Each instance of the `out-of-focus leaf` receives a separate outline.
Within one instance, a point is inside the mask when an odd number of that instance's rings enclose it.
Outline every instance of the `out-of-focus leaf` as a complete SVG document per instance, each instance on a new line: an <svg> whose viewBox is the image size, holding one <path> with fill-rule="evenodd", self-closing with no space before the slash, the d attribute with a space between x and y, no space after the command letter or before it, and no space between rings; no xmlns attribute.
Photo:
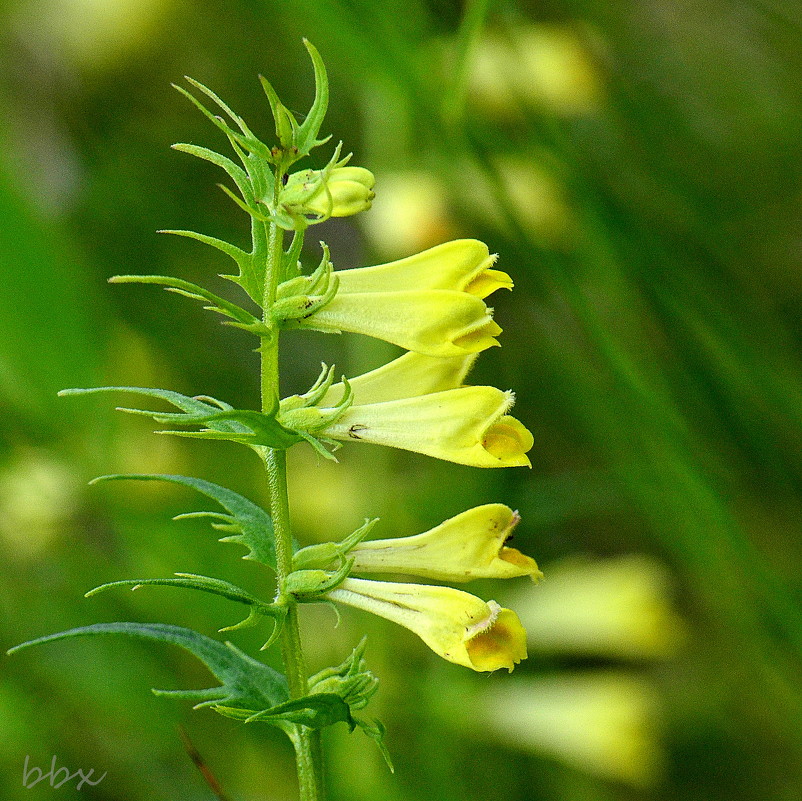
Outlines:
<svg viewBox="0 0 802 801"><path fill-rule="evenodd" d="M302 437L281 425L276 419L277 403L272 413L264 413L248 410L237 410L222 401L206 397L189 397L173 391L153 388L123 387L97 387L61 390L60 396L118 391L162 399L181 409L181 413L156 411L118 407L118 410L138 415L151 417L158 423L192 426L209 426L199 431L160 431L178 436L203 439L226 440L248 445L283 449L301 441Z"/></svg>
<svg viewBox="0 0 802 801"><path fill-rule="evenodd" d="M218 687L196 690L153 690L158 695L172 696L197 702L196 708L206 706L242 709L256 711L270 708L287 702L289 694L285 677L272 668L246 655L230 643L221 643L190 629L164 624L145 624L130 622L116 622L81 627L31 640L9 650L10 654L31 646L81 636L120 634L142 639L164 642L176 645L192 653L205 664L222 685Z"/></svg>

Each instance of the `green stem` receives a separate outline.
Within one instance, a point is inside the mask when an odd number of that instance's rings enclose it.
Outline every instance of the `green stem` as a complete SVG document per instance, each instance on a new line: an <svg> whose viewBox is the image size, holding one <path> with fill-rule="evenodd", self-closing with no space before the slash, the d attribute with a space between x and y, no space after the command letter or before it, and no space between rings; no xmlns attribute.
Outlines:
<svg viewBox="0 0 802 801"><path fill-rule="evenodd" d="M285 451L265 448L260 452L266 468L270 500L270 510L274 528L278 587L282 587L285 579L292 569L293 546L290 526ZM323 801L322 765L319 732L296 724L289 732L295 748L301 801ZM287 615L279 640L291 698L298 698L308 694L307 673L303 657L296 602L289 597ZM264 322L269 323L270 308L275 300L277 285L280 277L283 246L283 231L271 224L268 237L264 300ZM279 396L278 341L277 335L272 341L265 340L261 350L261 374L262 410L266 412L273 408L275 398Z"/></svg>

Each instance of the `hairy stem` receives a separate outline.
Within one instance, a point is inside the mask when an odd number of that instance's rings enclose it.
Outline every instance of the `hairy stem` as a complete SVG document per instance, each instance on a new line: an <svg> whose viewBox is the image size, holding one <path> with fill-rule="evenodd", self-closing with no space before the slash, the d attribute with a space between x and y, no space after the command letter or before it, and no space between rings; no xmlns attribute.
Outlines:
<svg viewBox="0 0 802 801"><path fill-rule="evenodd" d="M285 451L265 448L260 451L266 468L270 499L270 509L274 528L278 587L282 587L285 579L292 569L293 548L289 517ZM291 738L295 747L301 801L322 801L323 797L321 751L319 733L301 725L295 725L291 731ZM291 597L288 601L288 612L280 638L283 661L291 698L302 697L308 693L307 673L303 657L296 602ZM283 232L271 223L268 234L264 300L264 322L269 323L270 310L275 300L277 283L280 279L283 244ZM279 395L278 340L277 334L271 341L265 340L261 350L261 374L262 408L264 412L270 411Z"/></svg>

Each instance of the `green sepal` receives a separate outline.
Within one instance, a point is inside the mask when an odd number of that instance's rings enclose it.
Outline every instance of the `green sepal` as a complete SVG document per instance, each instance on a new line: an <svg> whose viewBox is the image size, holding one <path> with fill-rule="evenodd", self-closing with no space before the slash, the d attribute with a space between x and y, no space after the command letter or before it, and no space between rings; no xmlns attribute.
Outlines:
<svg viewBox="0 0 802 801"><path fill-rule="evenodd" d="M350 534L340 542L333 542L317 543L306 547L296 552L293 557L293 570L314 569L324 569L337 560L344 560L348 553L365 539L378 522L380 518L366 519L364 524Z"/></svg>
<svg viewBox="0 0 802 801"><path fill-rule="evenodd" d="M247 722L265 722L273 725L291 723L303 725L313 729L319 729L341 722L346 722L353 729L352 720L348 706L339 695L331 694L316 694L298 698L270 708L246 714L244 710L235 708L229 709L224 708L215 710L229 717Z"/></svg>
<svg viewBox="0 0 802 801"><path fill-rule="evenodd" d="M228 321L224 324L232 325L269 339L274 337L274 331L266 326L259 318L237 305L216 295L208 290L193 283L169 276L149 275L120 275L109 278L109 283L122 284L134 283L143 284L154 284L164 286L167 290L208 304L204 308L230 318L233 322Z"/></svg>
<svg viewBox="0 0 802 801"><path fill-rule="evenodd" d="M95 624L45 636L24 643L9 650L9 654L31 646L68 638L93 635L121 634L141 639L164 642L181 647L196 656L222 684L218 687L198 690L153 690L154 694L195 701L195 708L205 707L247 710L269 709L284 704L289 698L287 680L282 674L242 652L232 644L219 642L190 629L164 624L145 624L129 622Z"/></svg>
<svg viewBox="0 0 802 801"><path fill-rule="evenodd" d="M351 654L341 665L325 669L309 678L310 693L333 694L343 699L351 712L364 708L378 688L378 680L368 668L364 656L367 638L363 637ZM395 771L389 753L383 742L385 727L378 721L370 722L351 716L348 722L352 732L356 725L368 736L376 742L391 772Z"/></svg>
<svg viewBox="0 0 802 801"><path fill-rule="evenodd" d="M120 587L129 587L134 590L146 585L165 586L193 589L216 595L245 604L250 607L248 617L236 624L219 629L220 632L241 629L257 625L265 616L283 619L286 614L286 608L262 601L236 585L220 579L187 573L176 573L177 578L165 578L126 580L111 582L99 586L84 594L88 598L108 589Z"/></svg>
<svg viewBox="0 0 802 801"><path fill-rule="evenodd" d="M228 404L207 396L189 397L173 391L153 388L121 387L96 387L94 388L68 389L58 392L60 396L116 391L133 393L164 400L181 409L180 413L136 409L124 407L117 407L120 411L150 417L158 423L189 426L208 426L200 431L192 432L169 430L156 432L173 435L205 439L226 440L253 446L262 446L277 449L285 449L300 441L303 437L282 425L276 418L278 403L270 414L247 410L235 410Z"/></svg>
<svg viewBox="0 0 802 801"><path fill-rule="evenodd" d="M236 533L220 538L220 542L232 542L246 546L249 552L242 558L257 561L275 570L276 566L273 525L271 518L265 510L237 493L213 483L201 479L177 475L161 474L115 474L96 478L91 483L109 480L126 480L165 481L190 487L218 502L228 512L227 516L216 512L205 512L189 513L194 517L202 516L216 518L223 522L211 524L218 530L234 531ZM179 515L176 519L187 517L189 515Z"/></svg>
<svg viewBox="0 0 802 801"><path fill-rule="evenodd" d="M327 593L341 584L348 576L353 566L353 559L349 560L343 559L338 571L332 572L316 569L304 569L292 571L285 579L282 592L293 596L301 602L319 600Z"/></svg>
<svg viewBox="0 0 802 801"><path fill-rule="evenodd" d="M290 246L287 251L282 254L282 282L298 277L302 274L300 259L305 237L305 230L295 230Z"/></svg>
<svg viewBox="0 0 802 801"><path fill-rule="evenodd" d="M327 305L335 297L339 287L339 278L333 270L329 250L326 244L321 242L323 253L320 263L313 273L308 276L300 275L282 282L277 289L276 300L270 311L271 317L276 324L283 324L288 321L304 320Z"/></svg>

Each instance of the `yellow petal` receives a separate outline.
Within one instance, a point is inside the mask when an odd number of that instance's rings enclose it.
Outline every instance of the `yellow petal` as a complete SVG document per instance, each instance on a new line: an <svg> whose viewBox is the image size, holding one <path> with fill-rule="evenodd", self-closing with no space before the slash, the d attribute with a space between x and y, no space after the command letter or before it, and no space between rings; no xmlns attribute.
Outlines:
<svg viewBox="0 0 802 801"><path fill-rule="evenodd" d="M499 270L486 269L469 283L465 288L466 292L473 294L481 298L485 298L493 292L500 288L505 288L512 291L514 285L509 275Z"/></svg>
<svg viewBox="0 0 802 801"><path fill-rule="evenodd" d="M413 352L409 352L377 369L349 380L355 404L364 405L417 396L460 387L477 357L477 353L447 358L427 356ZM344 396L343 383L333 385L319 403L322 406L335 406Z"/></svg>
<svg viewBox="0 0 802 801"><path fill-rule="evenodd" d="M477 671L491 671L503 667L511 671L517 663L526 658L526 633L514 612L502 608L493 601L485 602L470 594L448 587L371 581L360 579L348 578L336 589L327 594L330 599L371 612L405 627L417 634L433 651L448 661L465 666Z"/></svg>
<svg viewBox="0 0 802 801"><path fill-rule="evenodd" d="M490 311L479 297L462 292L438 289L356 293L338 292L334 299L303 322L302 326L365 334L397 345L405 349L432 356L447 357L476 353L499 344L495 338L502 330L494 321Z"/></svg>
<svg viewBox="0 0 802 801"><path fill-rule="evenodd" d="M479 671L493 671L505 667L511 673L515 665L527 657L526 644L526 633L518 617L512 610L501 608L496 605L497 614L493 623L468 641L465 646L473 669Z"/></svg>
<svg viewBox="0 0 802 801"><path fill-rule="evenodd" d="M365 541L348 553L354 560L353 571L357 573L404 573L438 580L462 582L480 578L508 578L529 575L535 580L543 577L534 560L504 545L520 518L513 510L502 504L487 504L466 511L419 535L393 539Z"/></svg>
<svg viewBox="0 0 802 801"><path fill-rule="evenodd" d="M532 435L521 423L505 414L513 402L512 394L487 386L469 386L421 396L380 403L352 406L333 424L325 428L321 433L334 439L362 441L403 449L462 464L480 467L532 466L525 454L533 445Z"/></svg>
<svg viewBox="0 0 802 801"><path fill-rule="evenodd" d="M512 281L506 273L491 268L497 258L490 255L487 246L478 240L462 239L442 244L406 258L377 266L338 271L341 293L367 293L393 291L434 289L452 290L469 293L482 299L501 287L512 289Z"/></svg>

